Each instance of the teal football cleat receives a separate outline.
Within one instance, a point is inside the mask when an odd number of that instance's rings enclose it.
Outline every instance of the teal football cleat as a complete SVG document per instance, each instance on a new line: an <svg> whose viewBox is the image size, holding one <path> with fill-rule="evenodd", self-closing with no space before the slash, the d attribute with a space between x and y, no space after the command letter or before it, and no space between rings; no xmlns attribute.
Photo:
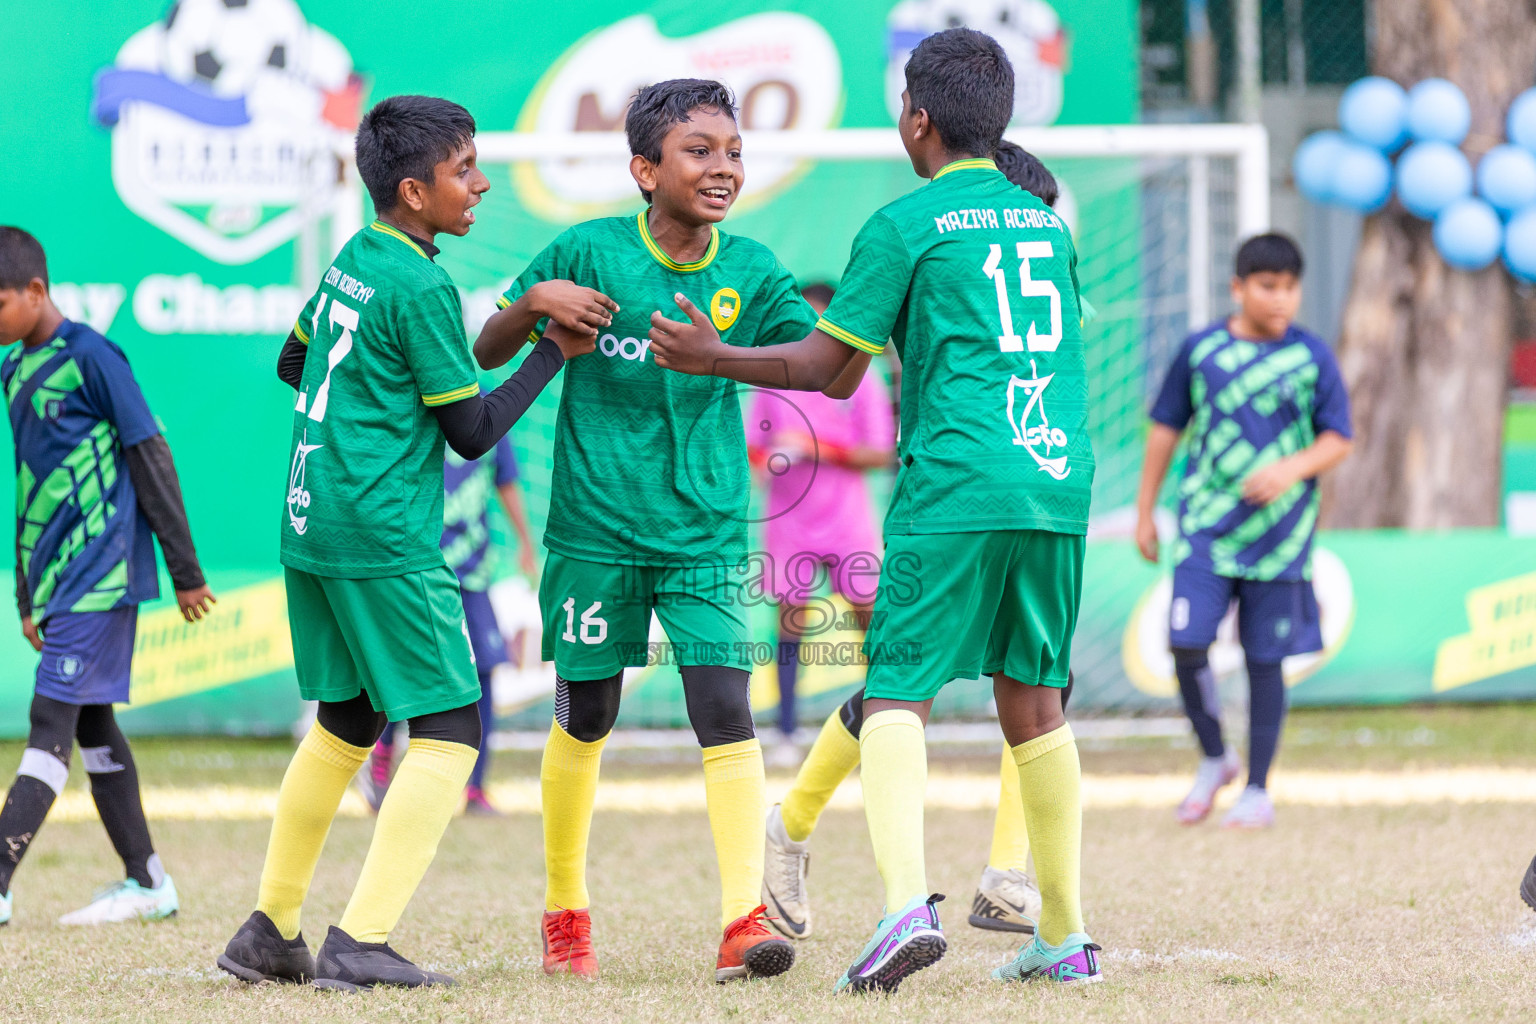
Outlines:
<svg viewBox="0 0 1536 1024"><path fill-rule="evenodd" d="M904 977L932 965L942 958L947 947L934 905L945 897L935 894L926 898L916 897L899 911L883 918L877 926L875 933L856 961L836 983L835 991L875 991L894 993Z"/></svg>
<svg viewBox="0 0 1536 1024"><path fill-rule="evenodd" d="M11 921L13 906L13 899L11 893L0 894L0 926L6 925Z"/></svg>
<svg viewBox="0 0 1536 1024"><path fill-rule="evenodd" d="M165 876L158 887L152 888L145 887L133 879L127 879L102 889L87 906L62 916L58 922L63 925L94 925L135 920L158 920L175 916L180 908L178 894L171 877Z"/></svg>
<svg viewBox="0 0 1536 1024"><path fill-rule="evenodd" d="M1043 979L1064 983L1088 983L1102 981L1102 976L1096 954L1100 949L1085 933L1071 933L1060 946L1051 946L1043 942L1037 934L1031 942L1021 947L1015 959L991 972L992 979L1004 982Z"/></svg>

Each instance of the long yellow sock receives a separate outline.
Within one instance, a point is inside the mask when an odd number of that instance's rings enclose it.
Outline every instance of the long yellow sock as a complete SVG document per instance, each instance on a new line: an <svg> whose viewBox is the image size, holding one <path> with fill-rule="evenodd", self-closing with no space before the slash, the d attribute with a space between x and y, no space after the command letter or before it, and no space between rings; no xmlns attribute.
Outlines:
<svg viewBox="0 0 1536 1024"><path fill-rule="evenodd" d="M1080 764L1074 736L1069 725L1064 726L1011 749L1018 768L1019 784L1043 906L1039 927L1039 938L1051 945L1060 945L1070 933L1083 931L1080 894L1081 836Z"/></svg>
<svg viewBox="0 0 1536 1024"><path fill-rule="evenodd" d="M988 865L1000 871L1016 870L1025 871L1030 850L1030 843L1020 790L1019 766L1014 759L1012 749L1005 745L1002 751L1000 781L1000 796L995 818L992 842Z"/></svg>
<svg viewBox="0 0 1536 1024"><path fill-rule="evenodd" d="M358 882L337 927L360 942L385 942L435 856L441 838L460 800L478 753L474 746L438 740L412 738L381 805L374 833Z"/></svg>
<svg viewBox="0 0 1536 1024"><path fill-rule="evenodd" d="M553 720L542 758L540 774L546 877L545 910L582 909L591 906L586 882L587 851L600 768L600 759L607 737L591 742L583 742L572 737Z"/></svg>
<svg viewBox="0 0 1536 1024"><path fill-rule="evenodd" d="M722 894L721 928L759 906L764 866L765 828L765 774L760 742L755 739L703 748L702 753L708 815L718 861Z"/></svg>
<svg viewBox="0 0 1536 1024"><path fill-rule="evenodd" d="M284 938L291 939L299 934L301 910L330 827L348 785L365 760L371 748L347 745L315 722L299 745L282 781L260 882L257 909L268 915Z"/></svg>
<svg viewBox="0 0 1536 1024"><path fill-rule="evenodd" d="M781 812L789 840L801 843L810 837L821 815L837 788L859 762L859 740L851 734L842 723L840 706L826 720L801 767L791 788L782 801Z"/></svg>
<svg viewBox="0 0 1536 1024"><path fill-rule="evenodd" d="M924 800L927 773L925 735L922 720L911 711L885 710L865 718L860 734L861 776L868 827L878 868L886 886L886 913L895 913L914 898L927 895L924 848Z"/></svg>

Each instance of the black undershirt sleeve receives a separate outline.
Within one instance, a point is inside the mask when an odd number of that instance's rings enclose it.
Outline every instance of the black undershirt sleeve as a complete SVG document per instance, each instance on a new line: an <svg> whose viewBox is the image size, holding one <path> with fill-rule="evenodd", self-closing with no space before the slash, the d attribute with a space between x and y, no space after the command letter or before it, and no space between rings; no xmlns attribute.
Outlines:
<svg viewBox="0 0 1536 1024"><path fill-rule="evenodd" d="M16 548L16 599L19 615L23 618L30 616L32 612L32 606L26 576L22 569L21 560L21 550L18 536Z"/></svg>
<svg viewBox="0 0 1536 1024"><path fill-rule="evenodd" d="M488 393L432 409L450 447L463 458L473 460L490 451L496 443L527 410L543 389L564 365L563 353L553 341L542 338L507 381Z"/></svg>
<svg viewBox="0 0 1536 1024"><path fill-rule="evenodd" d="M193 544L178 478L169 446L162 435L155 436L125 450L130 479L136 492L139 507L160 542L169 574L176 590L188 590L203 586L205 582Z"/></svg>
<svg viewBox="0 0 1536 1024"><path fill-rule="evenodd" d="M297 390L301 385L307 347L291 331L280 353L277 365L277 374L282 381Z"/></svg>

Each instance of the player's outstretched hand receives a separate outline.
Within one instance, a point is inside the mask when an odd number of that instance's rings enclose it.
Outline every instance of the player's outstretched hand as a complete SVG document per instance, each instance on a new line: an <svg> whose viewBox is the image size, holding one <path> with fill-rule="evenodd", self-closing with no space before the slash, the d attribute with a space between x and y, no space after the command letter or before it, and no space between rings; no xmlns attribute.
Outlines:
<svg viewBox="0 0 1536 1024"><path fill-rule="evenodd" d="M529 290L530 303L534 309L556 323L577 333L596 337L601 329L611 325L613 313L619 310L619 305L606 295L594 289L563 280L551 280L532 285Z"/></svg>
<svg viewBox="0 0 1536 1024"><path fill-rule="evenodd" d="M208 586L205 584L197 588L176 591L177 601L184 619L188 622L198 621L211 612L211 606L216 603L216 599Z"/></svg>
<svg viewBox="0 0 1536 1024"><path fill-rule="evenodd" d="M1242 494L1243 500L1251 505L1266 506L1276 500L1298 482L1298 476L1287 459L1281 459L1259 469L1244 480Z"/></svg>
<svg viewBox="0 0 1536 1024"><path fill-rule="evenodd" d="M1146 514L1138 517L1135 532L1135 540L1138 549L1143 558L1154 564L1158 563L1159 553L1159 540L1154 519Z"/></svg>
<svg viewBox="0 0 1536 1024"><path fill-rule="evenodd" d="M674 301L687 317L687 321L675 321L667 318L658 310L651 315L651 328L648 333L652 353L658 366L684 373L696 375L708 375L714 373L714 365L722 342L709 317L679 292L674 297Z"/></svg>
<svg viewBox="0 0 1536 1024"><path fill-rule="evenodd" d="M551 322L545 329L544 338L554 341L561 351L566 361L594 351L596 346L596 332L587 333L567 328L557 322Z"/></svg>
<svg viewBox="0 0 1536 1024"><path fill-rule="evenodd" d="M35 650L40 653L43 649L43 642L32 616L28 615L22 617L21 622L23 635Z"/></svg>

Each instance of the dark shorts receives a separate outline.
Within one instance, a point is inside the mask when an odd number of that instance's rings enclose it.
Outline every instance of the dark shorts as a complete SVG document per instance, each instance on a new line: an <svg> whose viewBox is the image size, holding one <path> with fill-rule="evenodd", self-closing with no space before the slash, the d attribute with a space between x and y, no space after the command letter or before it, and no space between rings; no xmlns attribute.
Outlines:
<svg viewBox="0 0 1536 1024"><path fill-rule="evenodd" d="M1238 606L1239 640L1247 656L1257 662L1275 663L1289 656L1323 649L1319 608L1311 581L1256 581L1219 576L1204 569L1177 567L1174 572L1170 616L1170 646L1174 648L1206 648L1215 641L1219 624L1235 599Z"/></svg>
<svg viewBox="0 0 1536 1024"><path fill-rule="evenodd" d="M129 701L131 665L134 647L138 607L134 605L105 612L60 613L49 616L42 628L44 646L36 674L35 693L60 702L75 705L122 703Z"/></svg>
<svg viewBox="0 0 1536 1024"><path fill-rule="evenodd" d="M464 589L461 593L464 613L477 671L482 676L498 665L508 661L505 643L488 592Z"/></svg>

